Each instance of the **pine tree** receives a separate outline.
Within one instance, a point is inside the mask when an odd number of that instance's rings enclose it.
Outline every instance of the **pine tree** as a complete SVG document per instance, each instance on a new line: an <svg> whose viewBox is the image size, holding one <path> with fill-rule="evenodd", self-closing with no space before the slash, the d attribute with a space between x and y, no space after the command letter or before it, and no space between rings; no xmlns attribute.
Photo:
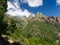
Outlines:
<svg viewBox="0 0 60 45"><path fill-rule="evenodd" d="M5 12L6 10L7 12L7 0L0 0L0 14Z"/></svg>
<svg viewBox="0 0 60 45"><path fill-rule="evenodd" d="M7 10L7 0L0 0L0 35L4 32L3 28L5 28L5 27L2 20L3 20L5 14L4 14Z"/></svg>

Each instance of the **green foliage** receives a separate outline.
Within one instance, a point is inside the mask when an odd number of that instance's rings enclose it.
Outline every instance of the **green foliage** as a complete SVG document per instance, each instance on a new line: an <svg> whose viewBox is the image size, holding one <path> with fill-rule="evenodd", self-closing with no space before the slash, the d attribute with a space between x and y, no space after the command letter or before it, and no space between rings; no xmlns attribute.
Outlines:
<svg viewBox="0 0 60 45"><path fill-rule="evenodd" d="M0 13L3 13L7 11L7 0L0 0Z"/></svg>
<svg viewBox="0 0 60 45"><path fill-rule="evenodd" d="M6 15L3 13L7 11L7 0L0 0L0 37L1 35L1 34L5 32L5 29L7 25L3 22L4 15ZM3 30L3 31L2 32L2 30Z"/></svg>
<svg viewBox="0 0 60 45"><path fill-rule="evenodd" d="M7 11L7 0L0 0L0 23L1 23L3 18L5 14L3 13Z"/></svg>
<svg viewBox="0 0 60 45"><path fill-rule="evenodd" d="M23 27L24 27L23 23L25 22L22 21L17 19L17 18L12 17L8 16L10 17L5 18L5 20L8 24L7 30L8 28L7 33L10 37L8 38L12 38L14 41L19 42L23 45L59 45L60 43L58 41L58 43L55 41L59 40L60 42L60 37L58 35L60 32L60 24L56 24L43 22L35 21L33 20L32 22L31 20L27 21L27 24L24 29ZM12 29L13 31L14 32L11 31ZM8 18L8 19L7 20L7 18Z"/></svg>

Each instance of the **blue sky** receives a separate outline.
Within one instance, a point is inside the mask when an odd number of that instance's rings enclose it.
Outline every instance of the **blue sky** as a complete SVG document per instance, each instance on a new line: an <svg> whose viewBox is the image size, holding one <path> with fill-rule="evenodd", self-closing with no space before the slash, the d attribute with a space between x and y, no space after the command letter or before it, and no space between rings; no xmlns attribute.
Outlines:
<svg viewBox="0 0 60 45"><path fill-rule="evenodd" d="M37 0L39 1L35 0L8 0L8 12L7 10L8 14L14 15L21 15L19 16L23 15L22 16L27 16L31 14L29 13L36 14L38 12L40 12L45 15L50 16L60 16L60 0ZM18 13L19 13L20 14L18 14ZM27 15L25 15L25 14L26 14Z"/></svg>

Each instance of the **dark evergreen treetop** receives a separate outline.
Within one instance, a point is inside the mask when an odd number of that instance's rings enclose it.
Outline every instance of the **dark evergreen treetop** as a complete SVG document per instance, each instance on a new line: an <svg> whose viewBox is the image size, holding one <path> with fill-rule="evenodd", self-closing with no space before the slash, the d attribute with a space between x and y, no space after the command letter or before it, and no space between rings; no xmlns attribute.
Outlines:
<svg viewBox="0 0 60 45"><path fill-rule="evenodd" d="M3 13L7 11L7 0L0 0L0 37L2 33L3 34L5 31L6 24L3 22L4 15L6 15Z"/></svg>
<svg viewBox="0 0 60 45"><path fill-rule="evenodd" d="M0 0L0 14L5 12L6 10L7 12L7 0Z"/></svg>

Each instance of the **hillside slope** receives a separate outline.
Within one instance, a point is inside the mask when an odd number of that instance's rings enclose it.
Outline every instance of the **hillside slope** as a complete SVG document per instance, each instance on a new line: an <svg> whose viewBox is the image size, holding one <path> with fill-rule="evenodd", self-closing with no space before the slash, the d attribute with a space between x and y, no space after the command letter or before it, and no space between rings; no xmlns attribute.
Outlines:
<svg viewBox="0 0 60 45"><path fill-rule="evenodd" d="M22 45L60 45L59 41L60 43L60 25L59 21L57 21L58 18L50 17L46 17L39 14L38 13L35 17L31 16L33 17L29 16L28 18L24 16L23 18L14 17L10 16L5 16L4 20L2 21L6 21L5 22L8 26L7 25L6 33L9 37L11 39L15 41L16 42L18 42ZM55 20L55 19L56 19L57 20Z"/></svg>

